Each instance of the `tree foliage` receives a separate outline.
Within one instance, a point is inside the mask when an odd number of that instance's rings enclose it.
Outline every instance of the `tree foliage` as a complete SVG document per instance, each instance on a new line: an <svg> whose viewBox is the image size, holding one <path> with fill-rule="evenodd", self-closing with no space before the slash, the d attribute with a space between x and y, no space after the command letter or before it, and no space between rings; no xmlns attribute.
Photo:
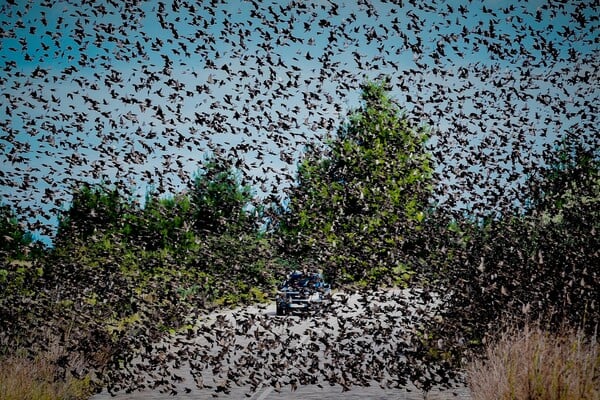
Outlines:
<svg viewBox="0 0 600 400"><path fill-rule="evenodd" d="M524 325L530 321L540 322L549 331L557 331L565 326L583 329L591 335L595 332L600 316L598 293L600 286L600 235L600 165L597 154L579 144L559 148L547 157L546 167L540 167L537 174L529 179L529 208L500 218L475 221L460 217L438 214L429 220L426 232L430 254L418 269L432 284L431 289L445 293L445 308L441 314L443 323L432 321L428 329L436 333L435 340L441 339L454 353L458 363L466 348L478 347L487 337L497 334L499 324Z"/></svg>
<svg viewBox="0 0 600 400"><path fill-rule="evenodd" d="M1 208L2 253L11 251L10 257L0 259L0 324L4 327L0 336L0 355L11 352L17 342L33 355L42 350L50 339L69 349L72 357L80 356L87 361L76 368L93 369L101 379L108 379L134 352L139 352L171 329L181 329L190 314L225 304L229 305L261 300L272 286L270 243L259 230L259 207L254 207L250 189L237 176L229 159L214 157L205 162L187 190L168 196L160 196L151 190L143 203L128 197L118 188L105 185L84 184L74 190L70 206L61 213L54 246L30 261L12 262L17 250L28 244L28 237L8 208ZM75 368L64 359L64 369Z"/></svg>
<svg viewBox="0 0 600 400"><path fill-rule="evenodd" d="M6 205L0 205L0 258L2 259L10 257L22 258L27 250L29 245L33 242L31 235L23 229L20 225L16 215L10 207Z"/></svg>
<svg viewBox="0 0 600 400"><path fill-rule="evenodd" d="M167 247L184 247L193 241L195 236L201 238L209 234L221 234L227 231L247 231L256 232L258 225L259 206L253 207L253 201L250 187L242 182L234 170L230 159L223 157L212 157L207 159L192 181L189 190L169 196L162 196L152 191L147 194L143 208L137 201L130 200L117 188L100 184L96 185L84 184L74 190L70 206L61 214L56 240L58 246L75 242L98 241L110 235L112 241L125 241L135 246L140 245L147 249L154 250Z"/></svg>
<svg viewBox="0 0 600 400"><path fill-rule="evenodd" d="M174 249L188 247L195 239L192 229L193 225L192 206L189 195L181 194L161 198L157 193L148 193L146 197L144 208L139 213L142 217L135 218L136 222L136 232L132 232L132 237L147 250L157 250L165 248Z"/></svg>
<svg viewBox="0 0 600 400"><path fill-rule="evenodd" d="M351 115L324 149L309 147L299 166L297 186L291 189L289 206L281 224L290 246L296 254L326 268L329 275L342 281L369 280L376 282L392 277L396 279L408 272L407 262L417 246L412 233L420 228L428 208L428 201L432 187L432 160L425 148L427 128L412 126L391 97L385 82L368 82L362 86L362 106Z"/></svg>
<svg viewBox="0 0 600 400"><path fill-rule="evenodd" d="M126 210L127 202L117 188L110 188L102 184L96 185L84 184L74 189L71 202L70 207L59 216L59 225L56 237L57 245L88 240L94 234L101 235L111 230L117 228Z"/></svg>
<svg viewBox="0 0 600 400"><path fill-rule="evenodd" d="M592 148L586 148L583 143L566 141L549 156L547 161L548 167L541 169L538 174L531 179L530 188L530 200L529 213L543 223L554 222L573 229L599 222L600 209L599 205L600 181L599 175L600 161Z"/></svg>
<svg viewBox="0 0 600 400"><path fill-rule="evenodd" d="M195 230L200 233L221 233L226 230L251 228L254 222L247 208L250 204L252 197L250 186L242 182L234 170L230 159L215 156L207 161L203 166L202 171L195 176L190 193L190 200L192 204L192 214Z"/></svg>

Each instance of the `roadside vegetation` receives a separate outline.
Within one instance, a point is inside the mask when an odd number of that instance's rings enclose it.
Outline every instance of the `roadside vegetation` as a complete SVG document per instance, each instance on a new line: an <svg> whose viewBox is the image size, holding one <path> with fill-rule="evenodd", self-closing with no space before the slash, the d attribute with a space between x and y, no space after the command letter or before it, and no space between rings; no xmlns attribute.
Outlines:
<svg viewBox="0 0 600 400"><path fill-rule="evenodd" d="M88 398L94 391L89 377L76 377L59 366L55 354L43 353L33 358L15 355L3 358L0 362L0 398L4 400L80 400Z"/></svg>
<svg viewBox="0 0 600 400"><path fill-rule="evenodd" d="M10 208L1 206L0 228L0 398L81 398L98 387L115 385L111 372L128 364L136 354L168 332L186 329L196 316L213 308L269 300L283 272L298 268L320 268L335 285L368 288L380 286L418 287L443 295L444 307L441 314L427 321L415 338L418 352L435 373L423 373L413 380L425 390L440 384L449 384L470 365L469 381L475 393L489 383L480 371L490 371L489 378L509 387L507 396L475 398L509 398L525 385L557 382L558 393L563 393L563 379L582 383L573 390L598 396L598 354L597 327L600 315L597 293L600 289L600 164L596 148L585 142L563 141L529 179L523 193L527 205L488 215L468 215L433 203L433 193L440 177L435 176L435 157L427 146L429 127L413 122L390 97L385 81L363 84L361 103L324 146L309 145L298 167L296 184L288 190L286 205L261 202L236 171L237 160L217 155L204 160L184 191L167 196L150 191L143 202L128 198L120 188L86 182L73 188L71 204L59 217L59 227L50 249L32 240ZM536 366L541 356L555 361L546 371ZM499 333L498 321L503 321L513 329ZM16 383L31 382L30 393ZM528 365L526 377L514 375ZM533 320L544 329L527 328ZM536 398L573 398L566 395Z"/></svg>
<svg viewBox="0 0 600 400"><path fill-rule="evenodd" d="M485 360L477 360L468 366L468 383L474 400L511 399L568 400L574 399L591 400L600 398L600 347L596 336L586 337L582 331L564 330L552 334L542 327L528 325L523 328L509 328L501 333L486 349Z"/></svg>

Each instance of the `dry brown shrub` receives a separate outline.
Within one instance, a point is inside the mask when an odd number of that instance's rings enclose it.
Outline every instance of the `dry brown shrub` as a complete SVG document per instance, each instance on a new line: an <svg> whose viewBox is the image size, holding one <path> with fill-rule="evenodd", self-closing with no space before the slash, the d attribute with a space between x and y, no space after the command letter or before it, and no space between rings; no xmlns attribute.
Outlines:
<svg viewBox="0 0 600 400"><path fill-rule="evenodd" d="M59 348L54 347L33 359L18 355L13 355L0 360L0 400L76 400L88 398L91 394L91 383L89 377L78 378L58 367L56 363L58 357L63 355Z"/></svg>
<svg viewBox="0 0 600 400"><path fill-rule="evenodd" d="M524 399L539 400L600 400L600 352L596 334L588 339L580 332L566 330L559 334L552 334L538 327L527 326L523 329L511 328L502 333L499 338L488 346L485 354L481 359L473 361L467 368L467 377L473 400L511 399L518 400Z"/></svg>

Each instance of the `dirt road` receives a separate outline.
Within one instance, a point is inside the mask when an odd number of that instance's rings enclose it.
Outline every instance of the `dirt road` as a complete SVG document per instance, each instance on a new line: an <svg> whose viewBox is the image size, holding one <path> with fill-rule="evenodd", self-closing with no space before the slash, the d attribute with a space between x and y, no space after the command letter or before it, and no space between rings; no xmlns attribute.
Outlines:
<svg viewBox="0 0 600 400"><path fill-rule="evenodd" d="M416 301L413 294L401 291L377 292L368 296L357 294L336 294L333 310L315 315L277 317L273 305L259 307L254 306L216 313L200 318L195 329L171 337L134 361L132 368L122 372L122 385L113 389L114 397L106 391L93 397L92 400L193 399L223 398L244 399L404 399L408 400L435 399L470 399L468 391L465 387L448 390L433 390L426 395L412 384L401 382L400 377L411 373L412 367L402 351L410 348L411 330L418 326L421 316L433 313L439 302L430 299L425 302Z"/></svg>

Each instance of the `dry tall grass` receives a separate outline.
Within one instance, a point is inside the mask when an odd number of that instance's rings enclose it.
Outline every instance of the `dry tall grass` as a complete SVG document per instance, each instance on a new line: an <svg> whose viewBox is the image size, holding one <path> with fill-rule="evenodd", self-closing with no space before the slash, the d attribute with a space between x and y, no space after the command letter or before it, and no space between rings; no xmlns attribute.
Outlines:
<svg viewBox="0 0 600 400"><path fill-rule="evenodd" d="M597 337L587 338L581 333L570 331L557 335L551 334L538 327L529 326L522 330L510 329L488 347L483 359L472 362L467 370L468 381L472 394L473 400L509 400L600 400L600 353Z"/></svg>
<svg viewBox="0 0 600 400"><path fill-rule="evenodd" d="M89 378L78 379L69 374L64 374L53 362L47 354L38 357L34 360L19 356L13 356L0 360L0 400L75 400L86 399L91 395Z"/></svg>

